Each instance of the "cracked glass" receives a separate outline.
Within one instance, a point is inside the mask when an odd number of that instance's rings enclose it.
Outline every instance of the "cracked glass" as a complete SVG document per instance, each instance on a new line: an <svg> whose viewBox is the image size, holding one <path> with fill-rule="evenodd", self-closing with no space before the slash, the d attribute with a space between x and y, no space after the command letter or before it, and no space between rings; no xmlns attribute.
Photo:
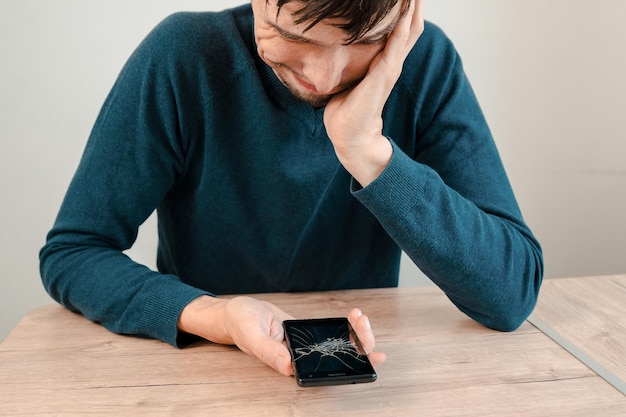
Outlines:
<svg viewBox="0 0 626 417"><path fill-rule="evenodd" d="M284 322L287 342L291 351L295 373L300 385L314 384L318 385L363 382L371 382L377 377L354 332L345 318L332 318L330 319L289 320Z"/></svg>

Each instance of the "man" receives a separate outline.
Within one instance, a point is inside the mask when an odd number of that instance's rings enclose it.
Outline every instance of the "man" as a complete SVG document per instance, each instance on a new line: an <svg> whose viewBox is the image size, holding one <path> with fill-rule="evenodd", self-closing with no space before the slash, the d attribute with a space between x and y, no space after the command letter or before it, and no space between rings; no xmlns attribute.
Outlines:
<svg viewBox="0 0 626 417"><path fill-rule="evenodd" d="M293 373L280 322L289 316L278 307L249 297L220 298L216 295L277 291L299 291L396 286L402 249L464 313L487 326L501 330L515 330L534 307L542 276L541 248L523 221L488 129L453 46L435 26L424 23L421 0L252 0L252 4L218 13L177 14L165 20L142 43L128 61L106 101L90 137L85 153L40 257L43 282L53 298L118 333L147 335L181 347L197 336L218 343L235 344L285 375ZM135 263L121 252L133 244L139 227L156 207L159 215L158 273ZM375 341L367 316L355 307L348 315L374 365L386 359L383 352L373 352Z"/></svg>

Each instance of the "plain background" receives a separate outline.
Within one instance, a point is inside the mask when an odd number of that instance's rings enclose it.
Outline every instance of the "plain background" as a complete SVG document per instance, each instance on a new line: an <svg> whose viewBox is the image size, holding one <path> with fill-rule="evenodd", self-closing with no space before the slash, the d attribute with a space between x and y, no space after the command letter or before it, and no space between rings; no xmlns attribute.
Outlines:
<svg viewBox="0 0 626 417"><path fill-rule="evenodd" d="M464 60L465 67L489 121L525 217L544 247L547 278L618 273L626 273L626 162L626 24L626 3L622 0L598 0L594 2L578 0L431 0L426 3L426 18L440 25L454 41ZM29 309L51 302L41 285L38 268L38 251L43 244L80 157L92 125L104 99L126 59L151 28L171 12L183 10L217 10L241 4L247 0L174 1L132 0L87 1L83 0L2 0L0 7L0 223L0 341ZM153 218L142 227L139 241L130 252L137 260L153 266L156 243L155 223ZM429 281L405 259L401 277L401 285L429 285Z"/></svg>

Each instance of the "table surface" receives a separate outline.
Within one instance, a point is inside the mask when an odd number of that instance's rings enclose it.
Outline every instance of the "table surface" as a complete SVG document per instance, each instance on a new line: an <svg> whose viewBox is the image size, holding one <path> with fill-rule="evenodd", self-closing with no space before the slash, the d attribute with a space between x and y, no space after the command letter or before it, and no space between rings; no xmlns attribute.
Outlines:
<svg viewBox="0 0 626 417"><path fill-rule="evenodd" d="M579 354L583 360L597 364L615 376L622 390L626 392L626 275L613 275L600 277L553 279L546 280L543 284L538 302L531 321L547 334L554 334L557 341L564 340L570 343ZM533 321L538 318L540 322Z"/></svg>
<svg viewBox="0 0 626 417"><path fill-rule="evenodd" d="M377 336L378 348L388 354L388 361L377 367L378 380L372 383L314 388L300 388L293 377L284 377L233 347L201 342L184 349L176 349L159 341L113 334L80 316L55 305L45 306L29 313L0 346L0 415L5 416L127 416L194 415L279 416L417 416L626 416L626 397L592 370L527 321L515 332L503 333L484 328L458 311L438 288L426 287L287 294L268 294L255 296L275 303L297 318L344 316L351 307L358 306L370 316Z"/></svg>

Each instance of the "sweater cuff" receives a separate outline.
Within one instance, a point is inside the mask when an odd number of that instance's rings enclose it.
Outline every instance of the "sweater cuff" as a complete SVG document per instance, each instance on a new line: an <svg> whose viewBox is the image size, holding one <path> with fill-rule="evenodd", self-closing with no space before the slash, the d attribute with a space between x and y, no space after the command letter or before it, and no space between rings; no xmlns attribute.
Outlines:
<svg viewBox="0 0 626 417"><path fill-rule="evenodd" d="M411 213L416 203L415 196L423 193L426 181L429 176L426 172L428 168L422 164L418 164L399 148L395 142L390 139L393 151L392 157L388 165L377 178L364 188L353 178L351 184L351 193L365 206L376 215L380 214L387 216L393 213L400 215Z"/></svg>
<svg viewBox="0 0 626 417"><path fill-rule="evenodd" d="M214 295L183 283L176 278L169 280L163 280L156 288L152 288L151 294L147 297L144 311L141 317L139 325L142 330L147 334L157 338L177 348L181 348L198 340L195 336L180 332L178 329L178 321L183 309L193 300L203 295L208 295L212 296Z"/></svg>

